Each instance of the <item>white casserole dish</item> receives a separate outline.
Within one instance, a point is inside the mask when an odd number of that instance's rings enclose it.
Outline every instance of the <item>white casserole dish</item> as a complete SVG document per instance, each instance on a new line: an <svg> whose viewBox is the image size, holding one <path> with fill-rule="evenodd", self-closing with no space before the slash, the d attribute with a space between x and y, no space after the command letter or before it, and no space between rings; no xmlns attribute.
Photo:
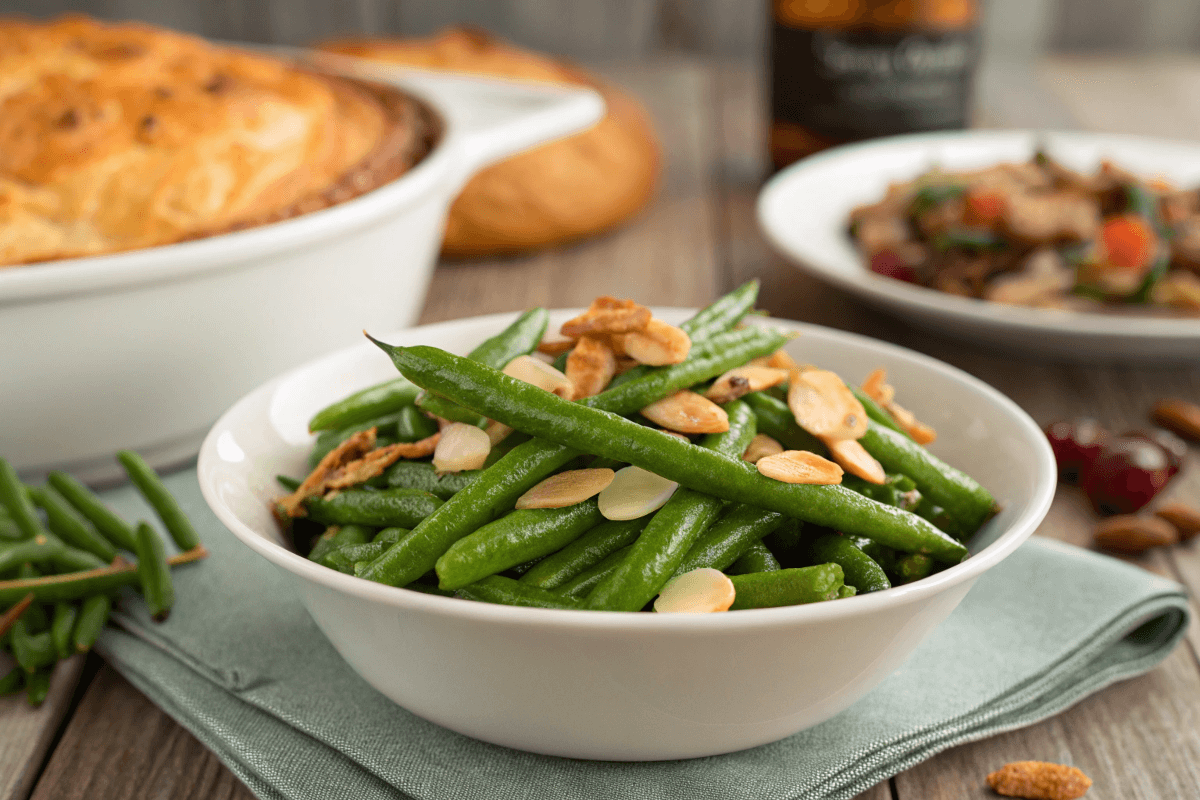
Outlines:
<svg viewBox="0 0 1200 800"><path fill-rule="evenodd" d="M72 259L0 269L0 410L0 454L28 478L55 467L69 469L86 482L108 481L121 475L111 455L120 448L136 449L158 468L193 456L210 424L233 400L280 371L358 340L362 329L389 330L413 324L419 314L440 245L448 206L471 175L498 159L589 127L603 116L603 100L592 91L365 67L362 76L397 84L428 104L444 120L444 132L429 155L402 177L346 203L272 224L204 239L112 255Z"/></svg>
<svg viewBox="0 0 1200 800"><path fill-rule="evenodd" d="M224 525L287 576L316 623L351 667L384 695L423 718L485 741L544 754L604 760L649 760L697 757L734 751L774 741L824 721L849 706L900 666L917 645L954 610L980 575L1010 554L1041 523L1055 494L1056 466L1049 445L1036 424L1017 405L980 380L927 356L858 335L795 322L771 319L764 323L803 334L787 347L798 360L831 368L854 382L883 365L903 402L940 433L932 450L991 490L1004 507L971 542L972 557L929 578L887 591L812 605L701 615L564 611L489 605L380 585L320 566L284 547L269 502L281 494L275 474L303 475L312 439L306 424L315 411L353 391L396 375L389 358L368 342L305 365L254 390L226 413L211 431L200 452L198 476L205 499ZM400 345L431 344L462 354L513 320L510 313L454 321L383 335L381 340ZM655 317L677 323L691 314L681 309L655 309ZM578 312L558 311L551 314L551 330Z"/></svg>

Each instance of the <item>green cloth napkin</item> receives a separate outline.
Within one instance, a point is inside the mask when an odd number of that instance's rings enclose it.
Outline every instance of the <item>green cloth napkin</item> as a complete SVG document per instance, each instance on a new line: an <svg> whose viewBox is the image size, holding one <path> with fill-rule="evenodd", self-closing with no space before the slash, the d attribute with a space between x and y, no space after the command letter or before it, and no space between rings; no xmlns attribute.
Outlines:
<svg viewBox="0 0 1200 800"><path fill-rule="evenodd" d="M228 533L203 503L193 469L166 478L212 554L206 562L176 570L177 604L167 624L152 624L140 602L129 602L97 646L108 662L210 748L260 797L281 800L399 798L422 800L581 798L652 800L847 798L953 745L1030 724L1054 714L1111 683L1149 670L1170 652L1187 628L1188 606L1182 587L1119 561L1048 540L1034 539L982 577L959 607L895 674L855 705L829 721L779 742L728 755L684 761L639 763L592 762L534 755L476 741L425 721L394 705L356 676L327 643L278 571ZM105 496L127 518L147 517L148 511L128 486Z"/></svg>

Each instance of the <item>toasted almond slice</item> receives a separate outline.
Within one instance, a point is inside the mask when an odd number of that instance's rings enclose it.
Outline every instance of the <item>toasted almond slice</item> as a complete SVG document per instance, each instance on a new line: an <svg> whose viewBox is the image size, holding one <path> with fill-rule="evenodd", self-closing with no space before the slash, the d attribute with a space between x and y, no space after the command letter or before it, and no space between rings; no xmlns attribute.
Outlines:
<svg viewBox="0 0 1200 800"><path fill-rule="evenodd" d="M515 509L561 508L578 504L600 493L614 481L615 471L607 468L588 468L567 471L550 476L530 489L516 500Z"/></svg>
<svg viewBox="0 0 1200 800"><path fill-rule="evenodd" d="M561 339L557 340L542 340L537 347L537 352L553 357L556 357L571 350L575 345L575 340L571 339Z"/></svg>
<svg viewBox="0 0 1200 800"><path fill-rule="evenodd" d="M759 473L769 478L790 484L815 484L828 485L841 483L843 470L839 465L812 452L791 450L761 458L756 464Z"/></svg>
<svg viewBox="0 0 1200 800"><path fill-rule="evenodd" d="M744 366L761 367L770 367L768 356L754 358L746 362Z"/></svg>
<svg viewBox="0 0 1200 800"><path fill-rule="evenodd" d="M614 478L607 488L601 491L598 497L599 510L607 520L626 520L640 518L661 508L670 498L678 487L677 483L635 466L628 466L616 472Z"/></svg>
<svg viewBox="0 0 1200 800"><path fill-rule="evenodd" d="M604 390L616 373L616 357L608 343L599 337L582 336L567 358L565 375L575 387L575 399L594 396Z"/></svg>
<svg viewBox="0 0 1200 800"><path fill-rule="evenodd" d="M727 611L735 599L735 588L731 580L719 570L711 568L698 568L673 578L666 584L654 602L654 611L661 613L709 613Z"/></svg>
<svg viewBox="0 0 1200 800"><path fill-rule="evenodd" d="M568 400L574 399L575 389L571 381L561 372L550 365L528 355L522 355L515 358L506 365L503 372L510 376L539 387Z"/></svg>
<svg viewBox="0 0 1200 800"><path fill-rule="evenodd" d="M491 448L488 434L478 427L463 423L452 423L441 431L440 437L433 454L433 465L437 473L442 474L482 468Z"/></svg>
<svg viewBox="0 0 1200 800"><path fill-rule="evenodd" d="M838 375L828 370L793 370L789 381L788 404L798 424L810 433L822 439L858 439L867 432L868 419L862 405Z"/></svg>
<svg viewBox="0 0 1200 800"><path fill-rule="evenodd" d="M513 433L514 429L502 423L490 419L484 430L488 437L490 445L493 448Z"/></svg>
<svg viewBox="0 0 1200 800"><path fill-rule="evenodd" d="M626 357L618 357L616 363L615 376L620 375L641 365L636 360Z"/></svg>
<svg viewBox="0 0 1200 800"><path fill-rule="evenodd" d="M876 484L884 484L886 480L886 475L882 466L857 440L852 439L832 440L824 441L835 461L846 471L866 481Z"/></svg>
<svg viewBox="0 0 1200 800"><path fill-rule="evenodd" d="M784 349L779 349L766 359L766 366L774 368L782 369L788 372L795 370L802 370L812 368L808 365L802 366Z"/></svg>
<svg viewBox="0 0 1200 800"><path fill-rule="evenodd" d="M607 296L601 296L594 301L585 313L564 323L560 330L562 335L571 338L577 338L586 334L618 334L643 330L651 320L651 313L649 309L630 300L621 300Z"/></svg>
<svg viewBox="0 0 1200 800"><path fill-rule="evenodd" d="M861 384L862 392L885 408L894 401L895 390L891 385L886 383L886 370L882 368L877 368Z"/></svg>
<svg viewBox="0 0 1200 800"><path fill-rule="evenodd" d="M697 393L687 390L682 390L642 409L641 414L649 420L671 431L687 434L726 432L729 428L728 416L724 409Z"/></svg>
<svg viewBox="0 0 1200 800"><path fill-rule="evenodd" d="M912 412L894 402L887 405L886 409L901 428L905 430L913 440L922 445L931 443L937 439L936 429L916 419Z"/></svg>
<svg viewBox="0 0 1200 800"><path fill-rule="evenodd" d="M652 318L644 330L626 334L623 339L624 350L639 363L656 366L680 363L686 359L691 347L691 339L682 329Z"/></svg>
<svg viewBox="0 0 1200 800"><path fill-rule="evenodd" d="M691 443L691 439L687 435L677 432L664 429L659 429L661 433L677 438L686 442Z"/></svg>
<svg viewBox="0 0 1200 800"><path fill-rule="evenodd" d="M788 374L785 370L766 367L757 367L746 365L728 371L719 377L705 394L707 398L718 404L724 404L749 393L764 390L781 384L788 380Z"/></svg>
<svg viewBox="0 0 1200 800"><path fill-rule="evenodd" d="M744 461L755 464L764 457L784 452L783 446L776 440L765 434L757 434L750 442L742 457Z"/></svg>

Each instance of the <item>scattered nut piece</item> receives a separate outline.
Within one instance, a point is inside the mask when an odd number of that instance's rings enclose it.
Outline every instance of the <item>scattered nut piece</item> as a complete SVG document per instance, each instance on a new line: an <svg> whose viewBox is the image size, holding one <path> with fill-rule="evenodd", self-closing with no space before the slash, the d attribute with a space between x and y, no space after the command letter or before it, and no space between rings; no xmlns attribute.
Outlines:
<svg viewBox="0 0 1200 800"><path fill-rule="evenodd" d="M490 420L484 430L488 437L491 448L495 447L515 431L514 429L504 424L494 420Z"/></svg>
<svg viewBox="0 0 1200 800"><path fill-rule="evenodd" d="M755 464L764 457L778 454L784 451L782 444L766 434L757 434L750 442L742 457L748 463Z"/></svg>
<svg viewBox="0 0 1200 800"><path fill-rule="evenodd" d="M670 498L678 487L677 483L635 466L629 466L617 471L612 482L598 495L598 504L601 515L610 520L625 520L641 518L661 508Z"/></svg>
<svg viewBox="0 0 1200 800"><path fill-rule="evenodd" d="M1183 502L1173 502L1164 505L1155 511L1154 514L1176 527L1180 541L1186 541L1196 536L1200 531L1200 510Z"/></svg>
<svg viewBox="0 0 1200 800"><path fill-rule="evenodd" d="M734 601L736 592L731 580L720 571L712 568L698 568L673 578L666 584L654 602L654 611L661 613L710 613L727 611Z"/></svg>
<svg viewBox="0 0 1200 800"><path fill-rule="evenodd" d="M701 395L688 390L681 390L642 409L641 414L647 419L670 431L687 434L710 433L726 432L729 428L728 416L724 409Z"/></svg>
<svg viewBox="0 0 1200 800"><path fill-rule="evenodd" d="M640 363L655 366L677 364L686 359L691 347L691 339L682 329L652 318L644 330L625 334L622 344L626 353Z"/></svg>
<svg viewBox="0 0 1200 800"><path fill-rule="evenodd" d="M758 460L756 464L759 473L769 478L790 484L819 484L823 485L840 484L843 476L843 469L837 464L811 452L790 450L773 455L766 456Z"/></svg>
<svg viewBox="0 0 1200 800"><path fill-rule="evenodd" d="M1093 782L1078 768L1053 763L1034 761L1011 762L987 776L987 783L997 794L1029 800L1075 800L1087 792Z"/></svg>
<svg viewBox="0 0 1200 800"><path fill-rule="evenodd" d="M1101 521L1094 530L1094 541L1100 547L1117 552L1129 554L1139 554L1152 547L1171 545L1178 540L1178 534L1174 525L1164 519L1153 516L1117 515Z"/></svg>
<svg viewBox="0 0 1200 800"><path fill-rule="evenodd" d="M616 363L615 375L620 375L630 370L640 366L638 362L632 358L626 357L618 356ZM613 337L614 340L621 337Z"/></svg>
<svg viewBox="0 0 1200 800"><path fill-rule="evenodd" d="M598 494L610 485L614 479L615 471L607 468L587 468L567 471L552 475L534 486L517 499L515 509L561 508L578 504Z"/></svg>
<svg viewBox="0 0 1200 800"><path fill-rule="evenodd" d="M788 405L798 424L807 431L820 438L837 439L858 439L867 432L868 420L863 406L837 374L826 370L794 370L789 377Z"/></svg>
<svg viewBox="0 0 1200 800"><path fill-rule="evenodd" d="M440 438L433 453L433 465L437 474L442 474L482 468L490 451L490 443L488 434L480 428L464 423L452 423L440 432Z"/></svg>
<svg viewBox="0 0 1200 800"><path fill-rule="evenodd" d="M565 375L575 387L575 399L594 396L604 390L616 373L616 357L610 346L601 338L590 336L582 336L566 360Z"/></svg>
<svg viewBox="0 0 1200 800"><path fill-rule="evenodd" d="M1151 416L1155 422L1165 428L1185 438L1195 441L1200 441L1200 405L1178 398L1168 398L1156 403Z"/></svg>
<svg viewBox="0 0 1200 800"><path fill-rule="evenodd" d="M913 413L895 402L895 388L886 382L886 369L875 369L863 382L861 388L864 393L891 414L896 423L918 444L926 445L936 440L937 436L934 428L917 420Z"/></svg>
<svg viewBox="0 0 1200 800"><path fill-rule="evenodd" d="M567 400L575 399L575 387L568 377L550 365L528 355L523 355L515 358L506 365L503 372L509 376L541 388Z"/></svg>
<svg viewBox="0 0 1200 800"><path fill-rule="evenodd" d="M577 338L586 334L616 334L644 330L650 321L651 313L649 309L630 300L621 300L607 296L602 296L595 299L585 313L564 323L560 330L563 336Z"/></svg>
<svg viewBox="0 0 1200 800"><path fill-rule="evenodd" d="M885 408L893 402L895 394L894 388L886 382L886 369L878 368L868 375L861 385L862 392Z"/></svg>
<svg viewBox="0 0 1200 800"><path fill-rule="evenodd" d="M789 354L783 348L776 351L766 359L766 366L774 368L782 369L786 371L812 369L811 365L801 365Z"/></svg>
<svg viewBox="0 0 1200 800"><path fill-rule="evenodd" d="M788 373L781 369L746 365L729 370L718 378L704 395L717 404L724 404L750 393L774 387L785 382L788 378Z"/></svg>
<svg viewBox="0 0 1200 800"><path fill-rule="evenodd" d="M576 342L571 339L562 339L560 340L542 340L537 347L537 352L554 357L570 351L575 346Z"/></svg>
<svg viewBox="0 0 1200 800"><path fill-rule="evenodd" d="M277 512L290 518L306 516L304 502L307 498L324 494L326 479L339 468L363 457L374 448L376 437L376 428L371 428L352 435L324 456L318 464L292 494L279 499L275 505Z"/></svg>
<svg viewBox="0 0 1200 800"><path fill-rule="evenodd" d="M868 482L881 485L886 482L886 475L882 465L856 440L852 439L832 440L823 441L836 462L846 471Z"/></svg>

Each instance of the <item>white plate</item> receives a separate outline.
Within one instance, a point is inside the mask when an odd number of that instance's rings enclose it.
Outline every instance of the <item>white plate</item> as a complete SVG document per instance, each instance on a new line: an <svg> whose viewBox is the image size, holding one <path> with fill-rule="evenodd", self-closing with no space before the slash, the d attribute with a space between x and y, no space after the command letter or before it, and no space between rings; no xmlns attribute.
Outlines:
<svg viewBox="0 0 1200 800"><path fill-rule="evenodd" d="M804 335L787 346L797 359L835 368L850 380L860 380L874 367L885 365L904 403L939 430L936 453L980 479L1004 506L973 541L973 557L927 579L874 594L812 605L703 615L566 611L500 606L435 596L384 586L318 566L283 546L268 503L280 493L275 474L302 475L312 440L305 427L313 412L348 393L396 375L388 358L369 342L316 361L261 386L230 409L210 432L201 450L197 471L205 499L223 523L251 549L273 563L288 577L315 622L352 667L383 694L423 718L489 742L551 755L610 760L674 759L725 753L773 741L826 720L854 702L899 667L918 644L954 609L977 578L1012 552L1041 522L1053 497L1056 478L1054 458L1038 426L1011 401L976 378L926 356L865 337L797 323L767 322ZM461 354L504 327L514 315L494 315L398 331L380 338L400 345L433 344ZM691 314L681 309L658 309L658 317L676 322ZM552 330L577 311L552 312Z"/></svg>
<svg viewBox="0 0 1200 800"><path fill-rule="evenodd" d="M1200 319L1169 319L1071 312L1012 306L956 296L875 275L866 268L846 232L849 213L855 206L880 200L890 183L912 179L936 164L951 170L979 168L1003 161L1028 160L1039 144L1063 164L1090 172L1104 157L1140 175L1164 177L1183 187L1200 185L1200 144L1128 136L1085 133L1043 133L1028 131L970 131L901 136L836 148L798 162L773 178L759 195L758 223L772 244L799 267L843 289L936 332L1030 354L1089 361L1121 360L1126 361L1200 359Z"/></svg>

